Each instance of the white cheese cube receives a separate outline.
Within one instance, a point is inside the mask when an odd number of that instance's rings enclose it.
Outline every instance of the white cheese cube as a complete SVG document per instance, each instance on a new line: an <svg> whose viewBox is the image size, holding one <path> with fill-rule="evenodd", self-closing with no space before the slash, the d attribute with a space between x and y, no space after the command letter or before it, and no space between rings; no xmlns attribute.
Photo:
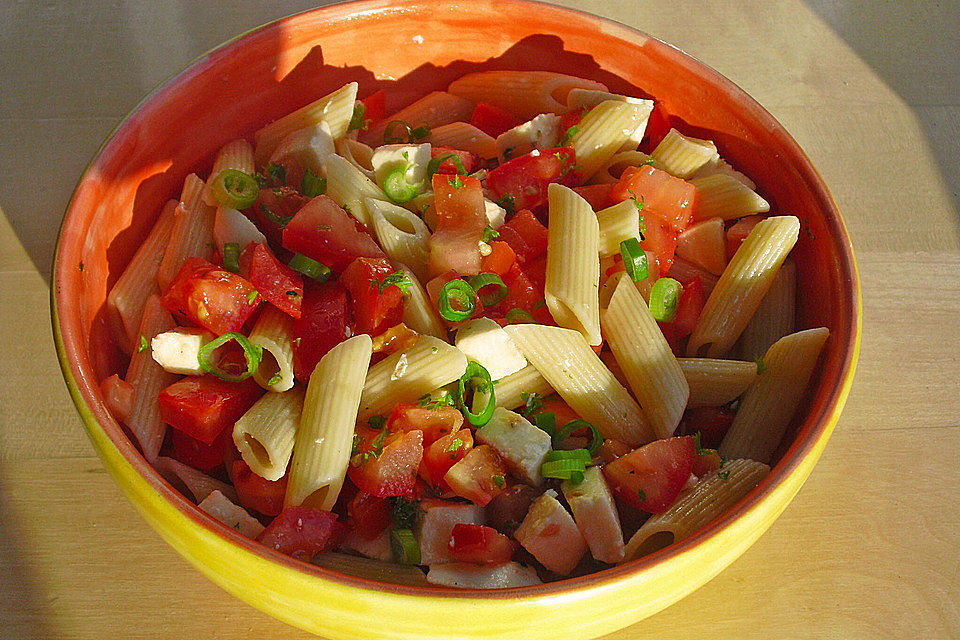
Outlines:
<svg viewBox="0 0 960 640"><path fill-rule="evenodd" d="M560 131L560 125L561 117L554 114L540 114L529 121L503 133L496 139L500 163L526 154L535 149L541 150L556 147L563 132Z"/></svg>
<svg viewBox="0 0 960 640"><path fill-rule="evenodd" d="M493 381L516 372L526 366L527 361L506 332L494 320L487 318L477 318L470 321L458 330L455 342L456 347L467 356L467 360L472 360L483 366L489 373Z"/></svg>
<svg viewBox="0 0 960 640"><path fill-rule="evenodd" d="M322 175L323 167L327 157L335 153L335 148L329 126L324 120L319 123L293 131L283 138L270 158L269 162L278 162L284 158L288 157L296 159L304 169L309 169L317 176Z"/></svg>
<svg viewBox="0 0 960 640"><path fill-rule="evenodd" d="M584 473L583 481L577 485L568 480L563 482L562 487L563 494L573 513L574 519L586 541L594 558L600 561L613 564L623 560L625 547L619 517L612 494L599 467L590 467Z"/></svg>
<svg viewBox="0 0 960 640"><path fill-rule="evenodd" d="M510 473L527 484L538 486L544 481L539 469L551 447L551 436L532 424L521 415L497 406L490 420L476 431L477 442L487 444L494 448L503 459Z"/></svg>
<svg viewBox="0 0 960 640"><path fill-rule="evenodd" d="M431 145L427 143L417 145L405 144L384 145L375 149L371 158L371 164L374 170L376 183L383 189L386 176L397 167L407 166L406 178L408 183L414 185L425 182L427 167L431 159ZM422 190L430 190L430 185L423 184Z"/></svg>
<svg viewBox="0 0 960 640"><path fill-rule="evenodd" d="M171 331L159 334L152 339L150 345L152 358L167 372L184 375L201 375L205 373L199 363L198 354L201 347L214 339L213 333L204 329L182 327Z"/></svg>
<svg viewBox="0 0 960 640"><path fill-rule="evenodd" d="M505 222L506 210L497 204L485 198L484 201L485 211L488 221L489 226L495 229L498 229Z"/></svg>
<svg viewBox="0 0 960 640"><path fill-rule="evenodd" d="M451 563L431 566L427 575L427 582L436 585L462 588L485 589L493 589L517 587L534 585L542 583L533 567L525 566L515 562L508 562L496 565L480 565L468 563Z"/></svg>
<svg viewBox="0 0 960 640"><path fill-rule="evenodd" d="M366 538L355 530L351 529L346 533L340 548L355 552L367 558L389 562L394 562L393 554L391 546L389 527L372 540Z"/></svg>

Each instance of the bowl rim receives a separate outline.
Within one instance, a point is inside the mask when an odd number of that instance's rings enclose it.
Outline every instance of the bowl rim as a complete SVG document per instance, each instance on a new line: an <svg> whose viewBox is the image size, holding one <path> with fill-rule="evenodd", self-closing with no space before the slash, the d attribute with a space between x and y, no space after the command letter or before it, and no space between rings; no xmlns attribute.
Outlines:
<svg viewBox="0 0 960 640"><path fill-rule="evenodd" d="M60 367L72 399L91 439L98 431L163 500L161 507L170 509L244 551L307 577L371 591L419 598L509 600L531 601L579 591L608 588L687 554L772 499L774 490L792 476L818 446L814 463L834 428L851 387L859 355L862 326L862 295L858 268L846 225L824 180L800 146L769 112L737 84L701 60L656 37L612 19L536 0L497 0L497 7L535 8L564 14L580 23L603 29L603 33L634 42L640 37L672 51L701 72L703 78L749 108L751 117L777 127L797 163L797 167L824 212L831 240L837 249L841 281L849 284L840 290L841 305L850 309L840 335L846 336L838 369L838 382L816 414L807 414L793 442L763 480L729 510L692 535L650 555L581 576L530 586L490 590L404 585L363 578L300 561L257 543L209 516L170 485L140 453L99 399L99 385L90 367L79 365L83 347L79 329L64 335L61 323L67 301L58 294L69 272L61 258L66 231L75 215L78 190L109 143L155 96L201 71L203 63L254 35L291 20L315 14L329 14L331 21L382 10L404 10L431 5L458 6L464 0L351 0L287 15L242 32L194 58L156 85L110 131L80 175L59 227L53 259L50 295L52 328Z"/></svg>

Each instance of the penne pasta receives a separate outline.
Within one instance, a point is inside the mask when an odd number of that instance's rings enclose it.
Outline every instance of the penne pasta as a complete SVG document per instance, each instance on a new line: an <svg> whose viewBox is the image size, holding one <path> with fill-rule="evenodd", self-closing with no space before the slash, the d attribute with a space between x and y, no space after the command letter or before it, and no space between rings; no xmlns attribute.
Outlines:
<svg viewBox="0 0 960 640"><path fill-rule="evenodd" d="M580 333L573 330L542 325L523 324L504 327L514 342L528 360L577 414L597 427L605 438L619 439L634 447L653 440L655 436L637 404L626 390L603 364Z"/></svg>
<svg viewBox="0 0 960 640"><path fill-rule="evenodd" d="M548 71L527 71L493 70L468 74L456 80L449 85L448 92L465 98L472 103L489 102L512 113L522 120L528 120L542 113L562 114L568 110L566 104L568 95L572 89L579 88L606 91L606 87L598 82Z"/></svg>
<svg viewBox="0 0 960 640"><path fill-rule="evenodd" d="M156 460L165 435L167 426L160 417L158 398L161 391L177 380L177 376L167 372L153 360L150 349L134 350L124 380L134 388L134 397L131 411L126 424L137 440L144 456L151 464ZM156 335L174 329L176 325L168 311L164 309L157 295L153 295L147 300L138 333L148 342Z"/></svg>
<svg viewBox="0 0 960 640"><path fill-rule="evenodd" d="M467 359L459 350L438 338L422 335L414 346L404 351L392 354L370 368L362 394L358 419L364 420L392 409L397 403L414 402L425 394L460 378L466 370Z"/></svg>
<svg viewBox="0 0 960 640"><path fill-rule="evenodd" d="M687 357L706 355L710 357L720 357L729 351L753 315L770 286L779 268L795 244L799 234L799 220L794 216L778 216L769 218L757 224L734 255L707 301L688 343Z"/></svg>
<svg viewBox="0 0 960 640"><path fill-rule="evenodd" d="M170 200L166 204L146 239L140 246L120 277L110 290L107 299L107 307L112 314L115 331L119 344L125 353L131 354L139 342L139 330L145 304L150 296L160 294L157 278L159 267L173 227L175 212L179 203L175 200Z"/></svg>
<svg viewBox="0 0 960 640"><path fill-rule="evenodd" d="M684 179L688 178L695 172L706 164L717 161L719 157L716 147L712 141L699 139L680 134L676 129L671 128L663 139L651 153L662 168L672 175Z"/></svg>
<svg viewBox="0 0 960 640"><path fill-rule="evenodd" d="M255 539L261 534L265 527L244 509L233 502L222 493L215 490L208 495L205 499L198 504L199 508L228 527L236 530L248 538Z"/></svg>
<svg viewBox="0 0 960 640"><path fill-rule="evenodd" d="M640 240L639 227L639 220L640 212L634 201L629 199L596 212L599 228L599 254L601 258L620 254L620 242L632 237Z"/></svg>
<svg viewBox="0 0 960 640"><path fill-rule="evenodd" d="M496 158L498 154L496 140L476 127L466 122L451 122L451 123L435 127L431 131L430 140L433 147L449 147L455 149L467 151L476 155L482 159L489 159Z"/></svg>
<svg viewBox="0 0 960 640"><path fill-rule="evenodd" d="M358 407L372 351L372 340L368 334L359 334L340 343L323 356L310 377L297 430L287 484L284 506L304 506L330 511L336 502L345 477L351 452Z"/></svg>
<svg viewBox="0 0 960 640"><path fill-rule="evenodd" d="M829 335L828 329L822 327L798 332L780 339L768 349L762 360L764 369L756 381L747 391L741 400L734 420L718 450L723 457L748 457L762 462L769 463L785 433L802 398L824 343Z"/></svg>
<svg viewBox="0 0 960 640"><path fill-rule="evenodd" d="M757 365L754 361L747 362L736 360L724 360L704 358L679 358L678 362L689 387L688 408L710 406L715 407L727 404L740 397L757 378Z"/></svg>
<svg viewBox="0 0 960 640"><path fill-rule="evenodd" d="M172 458L161 456L156 459L155 465L158 471L172 484L180 490L180 485L191 495L195 503L200 503L212 493L217 490L233 503L238 501L237 492L233 487L226 483L211 477L201 471Z"/></svg>
<svg viewBox="0 0 960 640"><path fill-rule="evenodd" d="M661 169L663 167L656 160L647 154L636 150L629 150L625 151L619 151L603 164L591 178L591 183L617 183L621 175L627 167L638 167L646 164L650 164L655 168Z"/></svg>
<svg viewBox="0 0 960 640"><path fill-rule="evenodd" d="M383 250L391 260L405 264L421 282L429 278L428 268L430 253L429 244L430 232L423 220L410 211L392 203L367 197L364 202L372 223L371 227Z"/></svg>
<svg viewBox="0 0 960 640"><path fill-rule="evenodd" d="M643 139L645 133L647 121L654 108L654 101L596 90L576 88L570 91L567 98L567 105L570 110L591 108L607 100L624 102L637 105L643 114L642 121L629 137L622 147L620 151L631 151L636 149Z"/></svg>
<svg viewBox="0 0 960 640"><path fill-rule="evenodd" d="M205 183L194 174L189 174L185 180L180 202L174 215L174 219L169 238L157 276L160 291L166 291L170 283L176 276L186 259L192 257L199 257L209 261L214 256L213 229L215 221L216 209L205 204L201 199Z"/></svg>
<svg viewBox="0 0 960 640"><path fill-rule="evenodd" d="M254 473L270 481L280 480L285 474L293 451L296 434L304 403L304 392L298 386L284 393L267 392L234 424L232 431L233 440L243 459Z"/></svg>
<svg viewBox="0 0 960 640"><path fill-rule="evenodd" d="M722 158L718 158L714 161L707 163L690 176L690 180L702 178L718 174L726 175L734 178L746 186L751 190L756 190L757 186L751 179L742 173L736 170Z"/></svg>
<svg viewBox="0 0 960 640"><path fill-rule="evenodd" d="M327 180L326 194L363 224L369 227L371 223L371 218L365 203L367 198L384 201L389 200L377 184L347 160L335 154L327 157L324 166L324 175Z"/></svg>
<svg viewBox="0 0 960 640"><path fill-rule="evenodd" d="M211 184L221 171L228 169L235 169L251 175L255 172L254 152L250 143L243 139L236 139L226 144L219 150L210 173L210 178L204 189L203 200L207 205L215 207L219 204L213 194Z"/></svg>
<svg viewBox="0 0 960 640"><path fill-rule="evenodd" d="M430 300L420 281L410 268L401 263L394 265L406 274L411 286L404 294L403 323L418 333L431 336L445 341L448 337L448 333L439 316L436 308Z"/></svg>
<svg viewBox="0 0 960 640"><path fill-rule="evenodd" d="M601 345L599 310L599 222L589 205L583 198L567 187L552 182L548 188L550 224L548 230L545 294L546 305L559 326L580 331L591 345Z"/></svg>
<svg viewBox="0 0 960 640"><path fill-rule="evenodd" d="M777 273L770 288L740 337L737 350L741 359L752 361L762 355L778 340L794 331L796 295L796 269L793 262L787 258Z"/></svg>
<svg viewBox="0 0 960 640"><path fill-rule="evenodd" d="M655 552L689 536L728 510L755 488L770 470L766 464L746 459L727 461L720 469L705 476L689 491L681 495L665 513L654 515L646 521L627 543L624 556L624 562Z"/></svg>
<svg viewBox="0 0 960 640"><path fill-rule="evenodd" d="M525 394L534 394L547 395L553 393L553 388L533 365L529 364L517 372L494 381L495 407L507 409L514 409L525 404ZM486 405L489 397L489 393L478 389L474 392L473 407L473 412L481 412Z"/></svg>
<svg viewBox="0 0 960 640"><path fill-rule="evenodd" d="M695 220L703 220L714 217L730 220L754 214L770 211L770 204L749 187L736 178L728 174L716 173L704 177L694 178L689 181L697 188L699 196L694 213Z"/></svg>
<svg viewBox="0 0 960 640"><path fill-rule="evenodd" d="M570 137L570 145L574 148L576 160L574 172L583 182L587 181L602 167L630 140L634 131L644 125L649 113L645 106L611 100L608 100L591 109L578 124L579 129Z"/></svg>
<svg viewBox="0 0 960 640"><path fill-rule="evenodd" d="M667 438L673 434L684 412L689 394L689 387L677 361L644 299L626 274L619 274L618 283L601 318L604 334L615 357L657 438Z"/></svg>
<svg viewBox="0 0 960 640"><path fill-rule="evenodd" d="M253 377L258 384L266 390L279 393L291 389L294 384L294 363L293 346L294 322L292 318L271 305L265 305L248 338L250 342L261 347L263 351L260 364Z"/></svg>
<svg viewBox="0 0 960 640"><path fill-rule="evenodd" d="M348 137L338 139L335 143L335 149L337 154L341 156L349 162L368 178L371 180L375 180L375 173L372 163L373 149L369 146L363 143Z"/></svg>
<svg viewBox="0 0 960 640"><path fill-rule="evenodd" d="M285 137L294 131L326 122L329 128L331 137L335 140L345 136L352 116L358 87L357 82L350 82L333 92L284 116L261 128L254 134L257 164L265 164Z"/></svg>
<svg viewBox="0 0 960 640"><path fill-rule="evenodd" d="M468 122L474 110L474 104L462 97L441 91L434 91L374 125L367 132L361 132L359 137L361 141L376 146L384 143L384 133L388 124L393 121L399 120L414 128L425 124L431 129L455 122Z"/></svg>

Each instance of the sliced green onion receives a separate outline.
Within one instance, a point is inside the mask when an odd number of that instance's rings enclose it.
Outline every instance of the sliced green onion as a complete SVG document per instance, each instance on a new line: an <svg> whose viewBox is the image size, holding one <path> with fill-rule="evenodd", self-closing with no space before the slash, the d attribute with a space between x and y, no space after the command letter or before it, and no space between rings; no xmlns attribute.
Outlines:
<svg viewBox="0 0 960 640"><path fill-rule="evenodd" d="M245 209L253 205L258 198L260 189L256 181L251 175L236 169L223 169L213 180L211 186L212 192L217 201L225 206L235 209Z"/></svg>
<svg viewBox="0 0 960 640"><path fill-rule="evenodd" d="M513 308L506 312L506 318L510 324L536 323L534 317L526 311L518 308Z"/></svg>
<svg viewBox="0 0 960 640"><path fill-rule="evenodd" d="M261 202L259 205L260 210L267 219L275 223L282 229L293 219L294 215L286 216L279 216L272 211L271 209Z"/></svg>
<svg viewBox="0 0 960 640"><path fill-rule="evenodd" d="M682 290L681 284L676 280L672 278L660 278L654 284L651 290L649 304L650 312L656 320L662 322L672 322L676 315L679 298Z"/></svg>
<svg viewBox="0 0 960 640"><path fill-rule="evenodd" d="M350 122L348 126L348 131L359 130L366 130L365 116L366 108L363 102L357 101L355 104Z"/></svg>
<svg viewBox="0 0 960 640"><path fill-rule="evenodd" d="M578 473L582 474L586 468L583 461L578 459L563 459L544 462L541 466L541 475L548 478L567 479L572 479L573 473Z"/></svg>
<svg viewBox="0 0 960 640"><path fill-rule="evenodd" d="M489 373L483 366L474 361L469 361L465 372L458 382L456 402L458 407L471 425L479 427L485 425L491 418L495 408L495 397L494 386ZM477 390L489 393L485 407L479 414L472 413L467 407L467 386L473 386L475 391ZM474 383L474 379L480 379L479 385Z"/></svg>
<svg viewBox="0 0 960 640"><path fill-rule="evenodd" d="M288 264L289 267L319 282L324 282L330 277L331 271L327 266L308 257L301 254L295 254L290 260Z"/></svg>
<svg viewBox="0 0 960 640"><path fill-rule="evenodd" d="M437 156L431 159L427 166L427 173L426 171L427 180L431 180L434 174L438 172L441 165L447 160L451 160L455 167L457 173L461 175L466 175L467 171L459 155L454 153L451 153L443 155Z"/></svg>
<svg viewBox="0 0 960 640"><path fill-rule="evenodd" d="M558 447L574 432L585 427L591 431L592 437L591 443L587 450L593 455L596 455L602 445L603 440L599 431L594 425L587 421L581 419L577 419L569 422L556 432L553 437L553 446Z"/></svg>
<svg viewBox="0 0 960 640"><path fill-rule="evenodd" d="M534 415L533 418L534 424L539 428L549 434L552 438L555 434L557 429L556 420L556 416L554 412L543 412Z"/></svg>
<svg viewBox="0 0 960 640"><path fill-rule="evenodd" d="M223 380L231 382L239 382L256 373L262 358L262 347L252 343L242 334L234 332L229 332L221 335L201 347L198 352L198 362L204 370ZM214 354L218 348L234 339L243 350L248 371L236 375L222 370L214 360Z"/></svg>
<svg viewBox="0 0 960 640"><path fill-rule="evenodd" d="M423 124L411 130L409 140L411 142L418 142L427 139L431 133L430 127L426 124Z"/></svg>
<svg viewBox="0 0 960 640"><path fill-rule="evenodd" d="M544 459L547 462L557 460L563 460L567 459L574 460L581 460L585 465L592 464L592 457L588 450L581 448L582 449L566 450L552 450L547 453Z"/></svg>
<svg viewBox="0 0 960 640"><path fill-rule="evenodd" d="M476 306L474 290L467 283L460 279L454 279L444 285L441 290L439 296L438 308L440 316L445 320L452 322L464 320L472 316ZM456 304L459 308L455 309L452 304Z"/></svg>
<svg viewBox="0 0 960 640"><path fill-rule="evenodd" d="M325 177L317 176L308 168L305 172L301 182L301 191L304 196L311 198L321 195L326 191L327 181Z"/></svg>
<svg viewBox="0 0 960 640"><path fill-rule="evenodd" d="M620 251L626 271L631 280L636 283L646 279L649 274L646 254L635 237L624 239L620 244Z"/></svg>
<svg viewBox="0 0 960 640"><path fill-rule="evenodd" d="M401 564L416 565L421 563L421 554L419 545L413 533L410 529L393 529L390 534L391 547L395 562Z"/></svg>
<svg viewBox="0 0 960 640"><path fill-rule="evenodd" d="M383 139L384 144L395 144L409 142L412 132L410 126L405 122L401 120L393 120L387 124L384 130Z"/></svg>
<svg viewBox="0 0 960 640"><path fill-rule="evenodd" d="M223 258L224 268L234 273L240 273L239 259L240 251L238 243L232 242L227 242L223 248Z"/></svg>
<svg viewBox="0 0 960 640"><path fill-rule="evenodd" d="M471 278L468 282L469 286L476 292L482 304L486 307L494 306L504 300L510 291L500 276L494 273L481 273ZM483 294L482 295L481 290L490 286L497 286L496 292Z"/></svg>
<svg viewBox="0 0 960 640"><path fill-rule="evenodd" d="M397 203L407 202L420 193L420 184L411 184L407 178L407 172L410 165L402 165L391 170L385 177L383 187L386 194L390 199Z"/></svg>
<svg viewBox="0 0 960 640"><path fill-rule="evenodd" d="M573 485L578 485L582 483L584 479L584 473L578 470L571 472L570 481Z"/></svg>

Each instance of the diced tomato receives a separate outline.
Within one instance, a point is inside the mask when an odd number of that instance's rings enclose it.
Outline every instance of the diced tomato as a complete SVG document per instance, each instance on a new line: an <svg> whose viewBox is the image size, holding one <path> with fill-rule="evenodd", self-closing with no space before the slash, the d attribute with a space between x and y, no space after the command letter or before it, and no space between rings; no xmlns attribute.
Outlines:
<svg viewBox="0 0 960 640"><path fill-rule="evenodd" d="M515 549L515 543L491 527L480 525L459 523L453 526L449 545L450 551L455 561L482 564L495 564L510 561Z"/></svg>
<svg viewBox="0 0 960 640"><path fill-rule="evenodd" d="M310 200L290 187L261 188L257 201L246 213L266 236L274 248L282 248L283 227Z"/></svg>
<svg viewBox="0 0 960 640"><path fill-rule="evenodd" d="M715 217L704 220L696 221L683 232L678 235L676 252L677 256L698 266L717 276L721 275L727 265L726 250L726 239L724 222L720 217Z"/></svg>
<svg viewBox="0 0 960 640"><path fill-rule="evenodd" d="M576 163L575 150L569 147L536 150L502 164L488 174L486 185L494 201L499 201L505 196L512 198L512 205L515 210L534 209L541 206L547 202L547 188L550 183L560 181Z"/></svg>
<svg viewBox="0 0 960 640"><path fill-rule="evenodd" d="M126 422L132 410L134 400L135 392L134 388L131 384L120 378L116 373L101 382L100 389L108 409L115 419L121 422Z"/></svg>
<svg viewBox="0 0 960 640"><path fill-rule="evenodd" d="M629 453L632 450L629 445L620 440L614 439L605 439L600 450L600 456L604 463L610 462Z"/></svg>
<svg viewBox="0 0 960 640"><path fill-rule="evenodd" d="M726 256L728 261L732 258L742 243L757 224L768 217L764 214L757 214L741 218L726 230Z"/></svg>
<svg viewBox="0 0 960 640"><path fill-rule="evenodd" d="M515 116L511 113L495 105L481 101L477 105L470 119L470 123L488 135L495 138L501 134L523 123Z"/></svg>
<svg viewBox="0 0 960 640"><path fill-rule="evenodd" d="M611 195L615 183L606 183L604 184L597 184L574 187L573 190L586 200L590 204L594 211L599 211L616 204Z"/></svg>
<svg viewBox="0 0 960 640"><path fill-rule="evenodd" d="M257 541L270 548L298 559L309 561L316 554L332 550L339 545L345 532L345 526L337 520L337 515L326 511L304 507L287 507L265 529L257 538Z"/></svg>
<svg viewBox="0 0 960 640"><path fill-rule="evenodd" d="M690 225L699 196L695 186L664 171L648 165L637 167L627 167L611 192L611 197L618 203L634 196L643 203L643 214L645 220L656 217L668 223L676 233L682 232Z"/></svg>
<svg viewBox="0 0 960 640"><path fill-rule="evenodd" d="M645 224L644 239L640 241L641 247L649 254L655 256L658 274L664 274L670 269L674 260L678 233L666 222L654 215L645 215Z"/></svg>
<svg viewBox="0 0 960 640"><path fill-rule="evenodd" d="M337 281L328 281L321 284L307 283L301 308L301 317L294 322L294 369L296 378L306 383L320 359L331 349L344 340L353 335L353 314L346 289Z"/></svg>
<svg viewBox="0 0 960 640"><path fill-rule="evenodd" d="M464 421L463 416L454 406L442 405L435 408L422 407L417 404L411 404L401 403L396 406L387 423L387 428L391 433L404 432L419 430L423 432L423 446L429 446L440 438L459 430Z"/></svg>
<svg viewBox="0 0 960 640"><path fill-rule="evenodd" d="M361 100L365 108L364 119L370 121L370 125L382 120L385 116L386 112L385 100L386 96L384 89L380 89L367 97Z"/></svg>
<svg viewBox="0 0 960 640"><path fill-rule="evenodd" d="M299 253L320 262L335 271L341 272L358 257L384 258L384 254L374 239L365 227L327 196L323 195L314 198L301 208L283 229L283 246L292 252Z"/></svg>
<svg viewBox="0 0 960 640"><path fill-rule="evenodd" d="M537 489L525 484L516 484L508 487L494 497L485 508L486 522L502 533L509 535L513 533L523 520L528 512L531 504L541 494Z"/></svg>
<svg viewBox="0 0 960 640"><path fill-rule="evenodd" d="M469 429L459 429L461 430L441 436L425 449L424 456L419 469L419 475L432 487L439 488L442 492L450 488L443 478L448 470L468 453L473 446L473 435Z"/></svg>
<svg viewBox="0 0 960 640"><path fill-rule="evenodd" d="M700 453L696 456L692 472L695 475L700 478L708 474L721 468L723 460L716 449L702 449Z"/></svg>
<svg viewBox="0 0 960 640"><path fill-rule="evenodd" d="M431 148L431 157L434 158L441 156L446 156L452 154L458 156L463 166L464 171L468 174L472 173L479 162L479 157L468 151L455 149L451 147L441 146L436 146ZM454 174L459 173L458 168L452 159L447 159L440 164L436 173L445 174Z"/></svg>
<svg viewBox="0 0 960 640"><path fill-rule="evenodd" d="M420 334L409 328L402 322L387 329L378 335L373 337L372 344L372 349L373 353L384 357L393 353L406 350L414 346L419 339Z"/></svg>
<svg viewBox="0 0 960 640"><path fill-rule="evenodd" d="M514 252L518 262L522 265L537 259L546 252L548 237L548 231L528 209L521 209L510 220L499 228L500 239L510 245Z"/></svg>
<svg viewBox="0 0 960 640"><path fill-rule="evenodd" d="M655 101L653 110L648 119L645 131L645 139L640 149L649 152L656 148L669 131L671 127L671 117L663 105L663 101Z"/></svg>
<svg viewBox="0 0 960 640"><path fill-rule="evenodd" d="M236 489L241 506L268 516L276 516L282 511L287 482L287 475L276 481L270 481L253 472L244 460L240 459L233 463L231 476Z"/></svg>
<svg viewBox="0 0 960 640"><path fill-rule="evenodd" d="M224 429L233 425L262 395L263 391L251 377L237 384L208 376L187 376L161 391L158 398L160 415L164 422L206 444L211 444Z"/></svg>
<svg viewBox="0 0 960 640"><path fill-rule="evenodd" d="M355 323L355 332L360 333L375 334L399 323L403 314L403 292L399 286L392 284L381 289L381 282L396 271L385 257L377 259L362 257L353 261L344 271L340 279L351 297Z"/></svg>
<svg viewBox="0 0 960 640"><path fill-rule="evenodd" d="M507 473L502 460L495 450L488 445L480 445L471 449L464 458L451 467L444 477L453 492L457 495L467 499L481 506L488 504L492 498L505 488Z"/></svg>
<svg viewBox="0 0 960 640"><path fill-rule="evenodd" d="M263 298L280 310L294 318L299 318L303 292L303 281L300 274L279 261L273 254L268 247L260 243L252 242L243 251L239 260L241 274L250 281Z"/></svg>
<svg viewBox="0 0 960 640"><path fill-rule="evenodd" d="M446 283L461 278L456 271L450 270L431 279L425 286L428 295L434 306L438 308L441 290ZM484 308L476 292L474 292L474 313L468 320L483 314ZM444 321L448 326L455 327L466 321L454 322ZM452 300L452 308L459 311L463 310Z"/></svg>
<svg viewBox="0 0 960 640"><path fill-rule="evenodd" d="M214 440L211 444L204 443L176 429L171 429L170 435L173 448L171 457L198 470L209 471L220 465L223 461L225 451L233 445L232 436L232 429L224 429Z"/></svg>
<svg viewBox="0 0 960 640"><path fill-rule="evenodd" d="M603 472L614 494L625 502L639 509L652 513L661 513L667 510L677 497L690 476L696 455L694 440L690 435L653 441L603 466Z"/></svg>
<svg viewBox="0 0 960 640"><path fill-rule="evenodd" d="M391 507L387 499L360 491L347 503L348 526L365 539L372 540L376 538L389 526L391 521L390 517Z"/></svg>
<svg viewBox="0 0 960 640"><path fill-rule="evenodd" d="M379 497L400 496L410 497L416 494L417 486L417 471L423 456L423 433L419 430L387 435L380 443L378 440L383 432L364 427L358 427L357 432L359 436L358 452L351 461L348 471L349 477L360 490Z"/></svg>
<svg viewBox="0 0 960 640"><path fill-rule="evenodd" d="M561 116L561 120L559 126L559 130L561 131L561 135L565 135L569 128L579 124L583 117L589 110L587 107L584 107L571 110Z"/></svg>
<svg viewBox="0 0 960 640"><path fill-rule="evenodd" d="M483 191L479 180L469 176L454 176L435 174L432 180L435 197L434 202L436 209L436 228L430 238L430 273L436 275L452 269L462 276L476 275L480 269L481 257L479 251L479 242L488 223L483 198Z"/></svg>
<svg viewBox="0 0 960 640"><path fill-rule="evenodd" d="M489 243L492 252L488 255L483 257L481 261L481 272L486 273L494 273L501 276L506 274L516 261L517 257L510 245L504 241L495 240Z"/></svg>
<svg viewBox="0 0 960 640"><path fill-rule="evenodd" d="M679 352L681 341L692 333L698 321L706 300L706 296L701 278L698 276L683 284L683 288L678 302L676 315L673 321L669 323L657 322L664 336L675 353Z"/></svg>
<svg viewBox="0 0 960 640"><path fill-rule="evenodd" d="M240 331L248 318L252 315L261 300L256 288L246 279L199 258L189 258L185 262L161 299L163 306L177 317L197 326L208 329L218 335L229 332Z"/></svg>
<svg viewBox="0 0 960 640"><path fill-rule="evenodd" d="M698 407L686 409L677 432L692 435L699 432L701 447L714 449L718 448L734 419L736 412L725 407Z"/></svg>
<svg viewBox="0 0 960 640"><path fill-rule="evenodd" d="M508 288L508 293L506 297L497 307L502 316L512 309L517 308L530 314L537 323L554 325L554 321L545 303L543 286L535 284L525 273L517 263L502 277Z"/></svg>

